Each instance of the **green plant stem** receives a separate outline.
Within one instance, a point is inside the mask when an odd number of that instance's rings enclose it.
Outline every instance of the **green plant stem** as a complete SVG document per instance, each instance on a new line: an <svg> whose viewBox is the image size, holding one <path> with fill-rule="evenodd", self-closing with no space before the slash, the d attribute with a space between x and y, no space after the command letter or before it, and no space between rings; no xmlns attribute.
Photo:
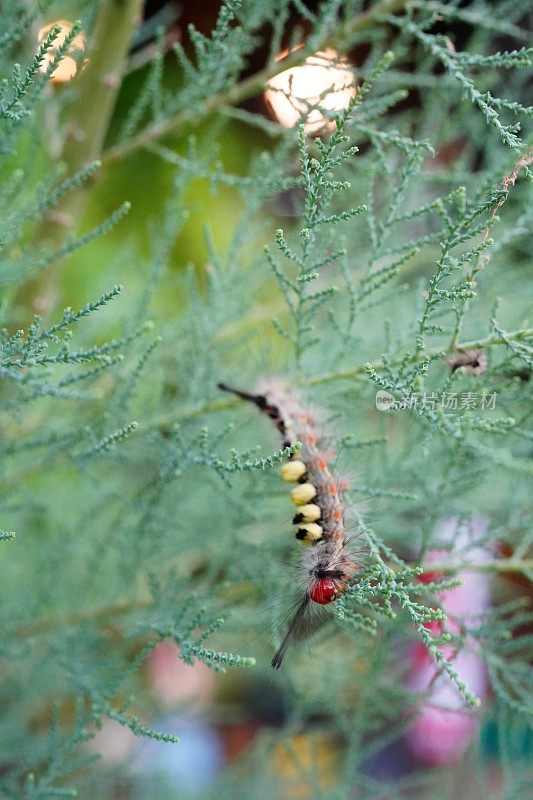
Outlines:
<svg viewBox="0 0 533 800"><path fill-rule="evenodd" d="M73 85L76 91L76 97L68 110L68 115L65 125L66 134L61 158L66 168L66 177L72 176L85 165L99 159L121 84L132 33L141 16L143 4L141 0L101 0L96 16L94 28L90 36L86 65ZM39 247L44 243L58 247L64 242L70 230L76 228L84 208L91 181L86 181L83 185L67 193L42 220L35 232L32 243ZM54 262L43 274L26 284L23 297L33 299L35 295L44 295L44 306L51 304L46 302L47 295L55 292L61 271L61 262Z"/></svg>
<svg viewBox="0 0 533 800"><path fill-rule="evenodd" d="M266 84L279 73L304 62L312 51L305 47L280 62L275 62L229 89L209 99L200 107L188 108L165 120L150 125L128 140L107 150L102 157L102 164L109 164L123 159L140 148L146 147L168 135L178 133L181 129L198 125L208 115L226 106L237 105L263 91ZM336 40L337 47L348 46L353 35L369 27L378 17L392 14L403 9L407 5L407 0L383 0L343 26ZM321 41L313 40L313 52L329 43L326 34Z"/></svg>
<svg viewBox="0 0 533 800"><path fill-rule="evenodd" d="M120 86L133 30L139 21L142 12L143 0L101 0L89 42L88 61L75 83L76 97L69 109L65 127L66 133L61 160L66 164L66 176L72 175L84 166L100 157ZM87 192L87 184L73 192L69 192L54 209L52 219L46 217L35 236L40 240L49 239L63 241L65 220L69 220L67 227L75 226ZM63 225L57 223L63 219Z"/></svg>
<svg viewBox="0 0 533 800"><path fill-rule="evenodd" d="M92 34L88 65L82 73L76 86L77 96L70 109L65 143L62 157L70 175L86 164L100 157L122 79L132 34L141 17L143 4L142 0L101 0ZM73 198L69 194L65 202L70 206Z"/></svg>

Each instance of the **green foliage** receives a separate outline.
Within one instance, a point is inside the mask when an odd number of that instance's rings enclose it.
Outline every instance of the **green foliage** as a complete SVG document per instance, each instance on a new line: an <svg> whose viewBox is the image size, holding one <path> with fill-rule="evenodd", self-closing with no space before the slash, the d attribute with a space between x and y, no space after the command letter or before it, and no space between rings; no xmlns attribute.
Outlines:
<svg viewBox="0 0 533 800"><path fill-rule="evenodd" d="M282 635L298 556L276 467L299 447L279 448L274 428L254 410L216 390L223 379L250 390L265 377L279 376L322 416L326 439L339 454L335 468L350 475L349 512L364 564L355 581L315 627L311 661L306 643L297 641L280 677L292 707L276 735L263 730L235 775L228 769L211 796L316 797L446 797L446 771L424 770L387 785L368 767L374 757L405 734L419 705L432 697L408 688L406 651L416 640L482 721L495 720L505 797L518 796L524 781L520 749L510 747L531 715L529 590L501 575L533 579L527 509L531 434L528 429L533 333L527 322L526 238L532 221L529 108L524 101L533 51L525 46L527 3L326 0L310 8L299 0L225 0L211 34L191 25L170 50L164 28L135 60L117 52L114 79L94 73L90 57L79 76L87 96L103 77L121 91L98 158L80 134L75 158L69 148L77 84L52 88L49 78L81 29L92 39L105 4L71 2L76 24L58 49L56 26L37 47L33 28L54 18L54 2L29 13L25 2L2 3L0 121L0 314L0 446L2 450L0 638L0 798L115 797L128 777L109 776L89 748L109 719L136 735L180 748L175 736L150 723L158 710L146 687L146 662L159 644L173 641L185 665L201 664L242 682L267 676L272 642ZM269 78L328 45L354 57L357 93L349 107L334 115L335 132L308 138L302 125L287 131L246 101L260 94ZM492 607L450 634L443 605L466 571L492 576ZM336 759L325 782L319 759L299 760L294 731L312 738L310 720L322 720L315 733L336 743ZM494 699L478 698L448 653L473 648L486 665ZM125 197L129 171L148 197L151 214L138 237L135 203ZM450 518L472 529L483 518L483 534L460 544L438 534ZM276 760L284 746L297 777L296 789ZM207 210L209 189L221 214L231 208L232 229ZM427 554L440 552L435 577L422 583ZM203 243L194 249L190 224L202 215ZM306 43L282 64L274 59L281 48L300 42ZM391 394L388 412L376 409L376 390ZM216 698L212 715L222 718L228 708ZM156 789L158 797L177 797L176 787ZM479 794L488 773L477 760ZM92 291L78 304L77 281ZM41 73L46 55L53 47L55 60Z"/></svg>

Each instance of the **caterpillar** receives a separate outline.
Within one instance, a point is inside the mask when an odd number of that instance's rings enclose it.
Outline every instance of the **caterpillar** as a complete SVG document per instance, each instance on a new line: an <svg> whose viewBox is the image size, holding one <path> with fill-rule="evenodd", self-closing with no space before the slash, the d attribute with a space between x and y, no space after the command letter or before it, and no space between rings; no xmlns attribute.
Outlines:
<svg viewBox="0 0 533 800"><path fill-rule="evenodd" d="M295 397L275 388L255 394L220 383L218 387L254 404L271 419L281 436L284 449L300 441L302 449L281 466L281 476L286 482L295 484L290 493L296 512L293 519L296 539L306 547L302 557L302 568L305 576L306 590L297 607L288 629L270 665L275 669L280 668L290 643L300 630L311 603L326 605L334 601L346 591L348 584L359 568L359 563L349 549L342 500L342 485L331 474L326 454L319 449L313 415L303 409Z"/></svg>

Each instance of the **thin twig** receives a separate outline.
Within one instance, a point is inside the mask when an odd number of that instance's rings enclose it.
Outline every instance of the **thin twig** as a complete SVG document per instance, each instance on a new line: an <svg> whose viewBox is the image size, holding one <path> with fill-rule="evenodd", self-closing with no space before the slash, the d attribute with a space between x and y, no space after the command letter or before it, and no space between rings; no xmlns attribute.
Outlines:
<svg viewBox="0 0 533 800"><path fill-rule="evenodd" d="M533 163L533 149L523 155L518 159L510 173L501 181L501 185L505 192L495 205L492 211L486 227L481 238L481 243L484 243L489 237L493 223L499 210L507 200L510 188L513 187L520 172L523 168ZM482 250L479 256L475 271L485 268L490 260L490 254Z"/></svg>
<svg viewBox="0 0 533 800"><path fill-rule="evenodd" d="M30 623L17 626L15 634L18 639L23 639L45 634L60 627L67 627L80 626L92 622L105 624L107 620L113 620L153 606L153 599L125 600L97 608L66 615L43 618ZM452 573L472 571L480 572L513 573L528 573L533 571L533 559L518 560L511 558L479 563L475 562L468 562L447 564L443 562L432 563L428 568L431 572Z"/></svg>
<svg viewBox="0 0 533 800"><path fill-rule="evenodd" d="M132 431L130 439L154 430L169 430L174 424L231 408L239 403L238 398L222 398L186 408L159 415L139 423L138 427ZM519 341L533 337L533 328L506 333L505 338L495 335L458 344L457 349L466 350L506 344L510 341ZM366 376L366 364L350 369L327 373L302 380L298 385L302 387L319 385L337 380L364 380ZM38 474L45 463L40 462L5 476L2 481L2 487L4 491L11 487L21 485L33 475ZM433 356L445 358L449 351L438 348L424 350L424 357ZM371 368L378 372L384 368L384 362L380 360L370 364ZM388 361L386 366L397 366L403 363L403 358L398 357ZM67 451L62 451L57 454L60 458L69 455ZM414 357L409 363L416 363L421 360ZM48 456L45 464L49 465L50 461Z"/></svg>
<svg viewBox="0 0 533 800"><path fill-rule="evenodd" d="M266 84L274 77L281 72L303 63L308 56L314 54L306 47L290 55L281 62L275 62L227 90L209 99L201 106L193 108L187 108L166 120L150 124L130 139L107 150L102 157L102 163L107 164L123 159L132 153L153 143L170 134L175 134L185 127L198 125L207 116L225 107L239 104L263 91ZM407 0L384 0L349 22L339 29L338 40L349 42L354 33L362 31L368 27L378 18L401 10L407 5ZM327 35L322 42L313 41L314 50L319 49L327 44Z"/></svg>
<svg viewBox="0 0 533 800"><path fill-rule="evenodd" d="M367 364L345 370L326 373L308 379L302 382L302 385L311 386L338 380L363 378L366 374ZM460 343L454 349L467 350L507 344L502 336L492 335L484 338ZM427 348L421 355L412 357L407 363L415 364L428 357L440 357L445 358L451 351L447 349L437 348ZM533 329L523 329L506 334L506 339L517 341L533 337ZM404 357L398 357L387 360L387 367L398 366L404 363ZM378 372L384 368L385 364L380 360L369 365L372 369Z"/></svg>

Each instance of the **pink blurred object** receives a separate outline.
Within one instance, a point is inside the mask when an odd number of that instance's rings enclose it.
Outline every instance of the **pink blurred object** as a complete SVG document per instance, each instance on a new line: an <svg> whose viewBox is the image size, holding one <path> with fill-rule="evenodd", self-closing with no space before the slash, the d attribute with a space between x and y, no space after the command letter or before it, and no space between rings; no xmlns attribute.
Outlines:
<svg viewBox="0 0 533 800"><path fill-rule="evenodd" d="M151 653L146 663L147 671L153 693L157 699L163 706L172 707L184 702L206 700L213 694L215 675L205 664L198 662L193 666L186 665L179 657L179 649L174 641L167 639L159 644Z"/></svg>
<svg viewBox="0 0 533 800"><path fill-rule="evenodd" d="M97 754L105 765L114 765L126 761L134 751L137 743L136 738L132 732L128 728L113 720L109 719L103 719L99 728L94 732L94 736L85 743L85 751L92 754Z"/></svg>
<svg viewBox="0 0 533 800"><path fill-rule="evenodd" d="M210 699L213 691L215 676L209 668L200 662L190 667L179 658L179 649L174 641L167 639L156 646L147 659L146 668L151 690L160 705L166 708L173 708L181 704L194 705ZM112 764L128 760L138 748L138 741L129 729L110 719L104 719L100 727L87 745L87 751L100 754L104 762ZM170 748L169 744L164 744L164 748Z"/></svg>
<svg viewBox="0 0 533 800"><path fill-rule="evenodd" d="M410 650L409 657L411 661L407 683L412 690L426 695L406 736L407 746L418 761L435 766L441 766L457 763L477 734L479 723L476 711L465 708L463 698L447 676L441 674L438 666L423 644L415 643ZM447 632L453 635L468 629L474 618L488 609L490 604L489 584L485 574L462 569L457 575L463 581L462 586L439 594L441 606L447 617L446 623L432 622L425 626L435 635ZM442 522L437 534L437 540L445 544L453 542L453 550L436 550L428 552L425 563L429 568L433 563L444 562L453 565L454 561L482 563L491 560L490 553L476 542L483 539L486 529L486 520L480 517L473 517L468 524L453 517ZM441 649L446 658L451 661L461 678L482 701L489 691L486 669L473 641L468 636L465 645L459 652L453 645L442 645ZM441 575L427 571L420 580L427 582Z"/></svg>

